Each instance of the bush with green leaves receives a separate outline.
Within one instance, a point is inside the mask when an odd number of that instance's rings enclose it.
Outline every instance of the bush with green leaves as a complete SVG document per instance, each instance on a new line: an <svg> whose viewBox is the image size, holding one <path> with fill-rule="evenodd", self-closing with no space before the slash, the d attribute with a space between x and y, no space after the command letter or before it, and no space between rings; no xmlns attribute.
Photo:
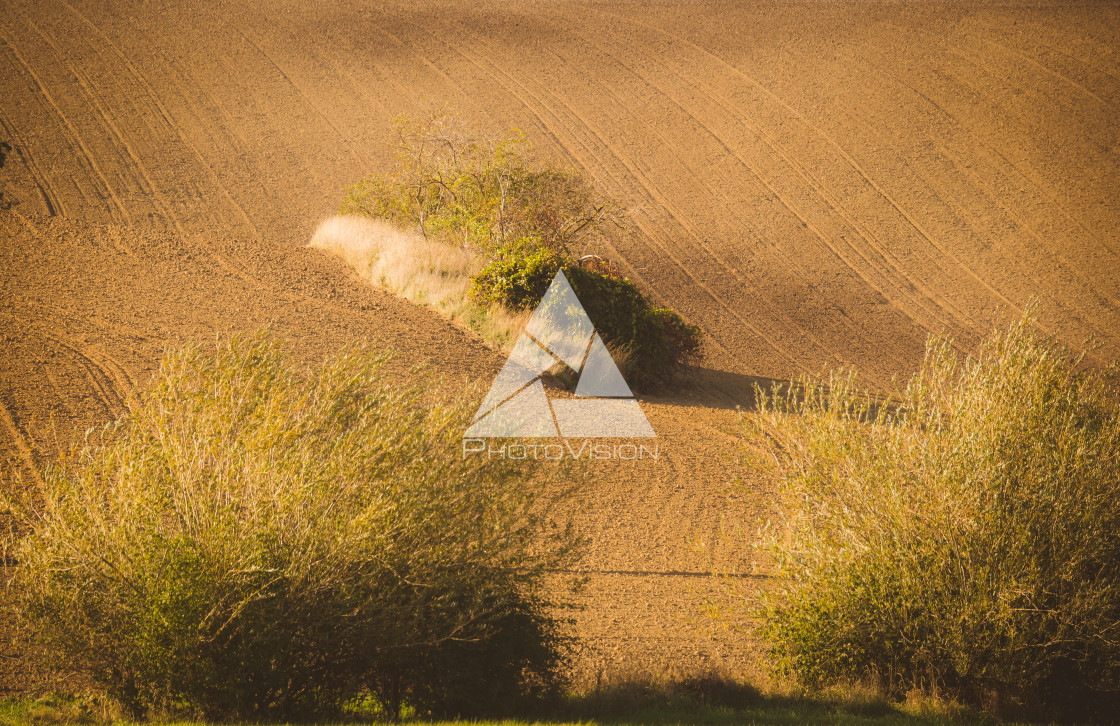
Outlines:
<svg viewBox="0 0 1120 726"><path fill-rule="evenodd" d="M383 219L466 248L479 250L488 257L509 246L543 247L567 259L618 223L618 208L573 171L533 162L531 146L517 129L499 138L490 138L472 130L445 108L436 108L417 120L405 114L394 118L396 164L389 176L368 176L350 188L340 208L340 214L360 214Z"/></svg>
<svg viewBox="0 0 1120 726"><path fill-rule="evenodd" d="M1030 315L984 343L975 354L962 360L947 339L931 339L922 367L895 401L879 402L859 390L854 374L834 374L829 380L767 395L751 424L783 462L787 474L780 494L781 524L767 539L778 561L777 586L769 599L767 631L781 666L811 685L873 678L895 695L912 688L928 688L996 712L1081 718L1114 717L1120 710L1120 407L1114 369L1097 369L1035 330Z"/></svg>
<svg viewBox="0 0 1120 726"><path fill-rule="evenodd" d="M677 369L697 353L700 343L700 330L696 327L685 323L679 315L671 310L657 306L630 280L613 276L575 264L564 266L564 273L595 327L606 343L619 353L616 357L624 360L628 380L637 388L650 388L667 382Z"/></svg>
<svg viewBox="0 0 1120 726"><path fill-rule="evenodd" d="M472 279L471 296L481 305L517 311L536 307L557 271L564 268L596 327L615 351L628 356L636 387L648 387L665 382L700 349L700 328L685 323L676 312L656 306L634 283L611 270L582 267L577 262L589 250L605 245L628 230L621 206L597 193L579 174L535 161L524 137L514 130L502 138L488 140L470 130L445 109L434 110L418 122L405 115L395 119L397 163L389 177L370 176L350 188L339 213L360 214L387 220L477 252L487 263Z"/></svg>
<svg viewBox="0 0 1120 726"><path fill-rule="evenodd" d="M564 259L547 248L521 245L501 248L486 266L472 278L471 296L478 302L490 306L498 305L510 310L530 310L539 303L558 270L564 266Z"/></svg>
<svg viewBox="0 0 1120 726"><path fill-rule="evenodd" d="M311 369L300 368L267 336L257 335L207 349L194 345L166 355L152 384L131 400L127 414L45 474L42 489L8 505L21 524L12 551L19 563L13 582L26 635L56 667L84 672L137 716L152 711L225 719L327 717L361 692L373 692L390 718L410 703L420 712L463 716L489 713L559 687L566 639L541 587L543 573L566 563L579 542L555 514L572 474L541 463L461 456L459 444L477 401L471 396L435 393L441 388L423 374L395 370L389 356L356 346Z"/></svg>
<svg viewBox="0 0 1120 726"><path fill-rule="evenodd" d="M631 280L563 260L548 250L541 248L517 248L504 251L474 278L472 292L476 299L486 304L498 304L513 310L530 310L539 303L557 271L562 269L596 329L610 348L631 384L640 389L648 389L668 382L677 369L698 353L701 335L698 327L687 324L675 311L655 305Z"/></svg>

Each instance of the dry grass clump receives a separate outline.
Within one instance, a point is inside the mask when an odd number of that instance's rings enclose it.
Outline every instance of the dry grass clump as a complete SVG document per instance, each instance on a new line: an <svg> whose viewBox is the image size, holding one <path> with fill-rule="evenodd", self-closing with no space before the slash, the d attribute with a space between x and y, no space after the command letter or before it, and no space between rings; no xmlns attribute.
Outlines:
<svg viewBox="0 0 1120 726"><path fill-rule="evenodd" d="M1082 368L1082 359L1035 331L1030 316L987 341L973 356L961 360L947 340L931 340L923 365L893 406L875 406L852 374L835 374L825 384L810 382L802 389L763 395L762 411L749 421L755 432L770 441L787 474L780 494L781 525L767 539L777 558L781 585L769 600L769 633L782 666L810 685L872 679L897 696L915 688L1002 713L1028 713L1080 718L1113 717L1120 707L1120 402L1109 372Z"/></svg>
<svg viewBox="0 0 1120 726"><path fill-rule="evenodd" d="M487 310L471 300L471 280L485 264L476 252L402 230L389 222L356 214L328 218L316 230L309 245L338 255L371 283L419 304L430 306L476 331L486 339L504 348L513 342L527 320L527 314L496 308Z"/></svg>
<svg viewBox="0 0 1120 726"><path fill-rule="evenodd" d="M360 348L347 350L309 371L293 365L276 343L261 335L206 349L195 345L167 354L153 383L129 404L128 413L73 456L45 472L43 488L7 505L19 520L19 539L10 545L18 563L13 584L24 635L56 667L84 672L136 716L154 711L224 720L329 717L356 694L371 691L391 718L407 703L419 712L446 715L495 712L558 685L563 639L544 599L540 581L546 568L563 566L576 543L570 529L552 526L549 509L564 493L549 482L562 472L539 463L460 456L460 438L478 401L457 391L444 395L423 375L388 375L386 355Z"/></svg>

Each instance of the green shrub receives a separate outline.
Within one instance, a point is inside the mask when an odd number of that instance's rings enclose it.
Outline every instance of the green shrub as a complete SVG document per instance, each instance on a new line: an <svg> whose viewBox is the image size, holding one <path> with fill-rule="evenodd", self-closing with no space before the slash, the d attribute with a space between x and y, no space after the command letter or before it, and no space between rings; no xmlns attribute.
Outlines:
<svg viewBox="0 0 1120 726"><path fill-rule="evenodd" d="M74 456L47 472L41 492L10 504L24 531L13 550L20 563L14 580L23 628L53 665L86 673L137 716L153 709L219 719L291 718L329 715L361 691L373 691L391 718L404 702L432 712L488 710L490 697L511 700L557 687L564 639L540 589L543 571L566 562L576 543L569 527L542 528L563 491L554 481L559 471L541 464L459 456L460 439L477 402L471 396L441 397L432 382L417 374L389 374L386 356L355 347L309 372L293 365L275 343L259 336L223 344L212 354L195 345L167 355L153 383L131 403L127 414ZM476 690L465 699L456 681Z"/></svg>
<svg viewBox="0 0 1120 726"><path fill-rule="evenodd" d="M768 632L781 666L811 685L873 677L895 695L915 687L937 690L990 710L1082 718L1114 716L1120 706L1120 405L1109 372L1082 366L1082 360L1034 331L1030 316L985 343L975 356L960 360L947 340L932 340L921 368L895 403L879 405L857 390L855 374L834 374L827 382L763 398L762 412L752 420L787 466L780 502L784 526L767 538L777 558L780 585L770 599Z"/></svg>
<svg viewBox="0 0 1120 726"><path fill-rule="evenodd" d="M510 310L525 310L533 308L539 303L558 270L564 265L562 258L547 248L535 246L518 245L505 248L499 251L494 259L472 278L471 294L476 301L489 306L499 305Z"/></svg>
<svg viewBox="0 0 1120 726"><path fill-rule="evenodd" d="M507 249L473 278L472 296L483 304L498 305L515 310L532 309L539 303L557 271L562 269L596 328L622 367L627 379L637 388L647 388L667 382L677 369L697 353L700 345L700 331L669 309L655 306L630 280L567 262L543 247L521 246Z"/></svg>
<svg viewBox="0 0 1120 726"><path fill-rule="evenodd" d="M627 379L637 388L649 388L668 382L677 369L697 353L700 343L700 328L686 324L679 315L668 309L654 306L647 296L630 280L612 276L574 264L564 266L564 272L597 331L612 348L625 351Z"/></svg>

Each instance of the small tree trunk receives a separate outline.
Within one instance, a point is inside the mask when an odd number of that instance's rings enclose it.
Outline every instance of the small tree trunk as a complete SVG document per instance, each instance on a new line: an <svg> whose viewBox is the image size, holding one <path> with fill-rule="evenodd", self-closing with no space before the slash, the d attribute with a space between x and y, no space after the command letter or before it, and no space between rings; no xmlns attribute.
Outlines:
<svg viewBox="0 0 1120 726"><path fill-rule="evenodd" d="M393 673L384 678L381 689L382 693L382 699L387 717L391 723L398 723L401 719L402 701L401 676L397 673Z"/></svg>
<svg viewBox="0 0 1120 726"><path fill-rule="evenodd" d="M506 203L507 193L509 182L507 178L502 178L500 182L500 188L501 194L500 199L498 221L498 227L500 244L505 245L506 240L505 229L505 217L504 212Z"/></svg>

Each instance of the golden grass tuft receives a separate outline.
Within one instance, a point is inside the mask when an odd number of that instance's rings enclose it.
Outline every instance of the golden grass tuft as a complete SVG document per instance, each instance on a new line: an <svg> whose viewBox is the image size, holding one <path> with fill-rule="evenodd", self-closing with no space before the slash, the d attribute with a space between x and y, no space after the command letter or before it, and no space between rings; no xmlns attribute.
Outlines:
<svg viewBox="0 0 1120 726"><path fill-rule="evenodd" d="M432 308L473 330L501 348L509 348L527 321L529 313L513 313L498 309L488 310L471 301L471 279L486 262L472 251L432 240L415 233L404 231L385 221L357 215L332 216L324 221L313 234L309 246L336 254L372 283L406 299Z"/></svg>

